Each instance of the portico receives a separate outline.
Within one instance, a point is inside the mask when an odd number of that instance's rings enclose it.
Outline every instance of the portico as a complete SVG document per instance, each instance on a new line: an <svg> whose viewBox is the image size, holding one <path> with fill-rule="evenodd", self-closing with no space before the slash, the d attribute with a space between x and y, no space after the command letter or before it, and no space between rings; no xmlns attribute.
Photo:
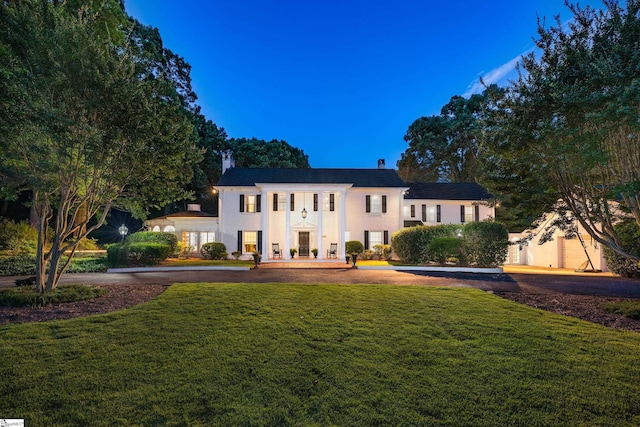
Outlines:
<svg viewBox="0 0 640 427"><path fill-rule="evenodd" d="M291 249L295 249L294 258L313 258L312 248L318 250L318 259L325 259L331 243L338 243L338 257L343 255L340 248L344 248L346 227L346 192L351 185L347 184L333 185L278 185L257 183L256 187L260 190L262 207L262 221L261 228L263 232L261 247L263 258L272 258L271 243L278 243L283 252L282 258L286 260L291 259Z"/></svg>

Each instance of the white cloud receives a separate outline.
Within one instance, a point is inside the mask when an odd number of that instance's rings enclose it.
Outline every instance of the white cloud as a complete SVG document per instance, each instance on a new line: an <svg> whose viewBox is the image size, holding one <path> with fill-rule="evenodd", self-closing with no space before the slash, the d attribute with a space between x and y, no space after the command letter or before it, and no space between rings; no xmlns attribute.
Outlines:
<svg viewBox="0 0 640 427"><path fill-rule="evenodd" d="M529 52L524 52L506 63L490 71L483 76L482 79L486 85L494 84L500 83L506 76L515 71L516 67L522 56L527 54ZM474 94L481 93L485 88L479 79L470 84L467 90L463 95L464 97L468 97Z"/></svg>

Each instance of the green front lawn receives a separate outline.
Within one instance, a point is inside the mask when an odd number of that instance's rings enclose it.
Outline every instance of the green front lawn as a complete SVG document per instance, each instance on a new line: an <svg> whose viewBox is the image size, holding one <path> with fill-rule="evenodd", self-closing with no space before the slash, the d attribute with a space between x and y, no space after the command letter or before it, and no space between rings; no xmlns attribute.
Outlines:
<svg viewBox="0 0 640 427"><path fill-rule="evenodd" d="M0 327L0 416L26 419L29 426L68 425L194 425L265 426L286 425L402 425L491 426L514 425L584 425L619 426L640 424L640 334L619 331L522 306L474 289L358 285L228 284L176 284L152 302L121 312L74 320Z"/></svg>

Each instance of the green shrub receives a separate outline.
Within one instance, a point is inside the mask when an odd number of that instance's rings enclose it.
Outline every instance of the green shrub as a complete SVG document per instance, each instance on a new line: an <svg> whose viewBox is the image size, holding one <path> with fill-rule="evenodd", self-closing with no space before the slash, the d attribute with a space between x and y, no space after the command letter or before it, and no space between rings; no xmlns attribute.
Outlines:
<svg viewBox="0 0 640 427"><path fill-rule="evenodd" d="M33 254L36 250L38 233L36 229L32 228L27 222L15 222L9 219L4 218L0 220L0 250L7 250L17 254Z"/></svg>
<svg viewBox="0 0 640 427"><path fill-rule="evenodd" d="M35 275L36 257L32 255L17 255L0 258L0 276Z"/></svg>
<svg viewBox="0 0 640 427"><path fill-rule="evenodd" d="M221 259L225 259L227 256L226 246L222 243L218 242L209 242L211 243L206 243L201 246L200 253L204 259L210 259L214 260Z"/></svg>
<svg viewBox="0 0 640 427"><path fill-rule="evenodd" d="M622 248L635 256L640 257L640 228L634 220L626 220L614 225L614 229L620 238ZM604 247L604 256L608 266L611 271L623 277L632 278L640 278L640 270L637 263L616 253L608 247Z"/></svg>
<svg viewBox="0 0 640 427"><path fill-rule="evenodd" d="M445 225L431 226L420 226L402 229L393 234L392 239L392 246L394 251L402 262L413 264L424 264L430 262L429 249L429 245L432 240L439 237L456 237L459 232L462 228L462 225L450 224Z"/></svg>
<svg viewBox="0 0 640 427"><path fill-rule="evenodd" d="M157 265L168 258L171 252L171 247L167 244L148 242L137 242L135 243L130 243L110 245L107 249L107 261L109 266L113 267L136 266L150 266Z"/></svg>
<svg viewBox="0 0 640 427"><path fill-rule="evenodd" d="M66 272L71 273L103 272L107 270L108 266L107 258L103 256L101 257L88 257L78 258L74 257L66 271Z"/></svg>
<svg viewBox="0 0 640 427"><path fill-rule="evenodd" d="M143 232L137 232L130 235L126 238L126 243L137 243L142 242L166 244L170 246L170 252L169 256L176 257L180 254L181 250L178 244L178 240L175 234L167 232L153 232L145 231Z"/></svg>
<svg viewBox="0 0 640 427"><path fill-rule="evenodd" d="M463 236L467 258L467 261L472 264L483 267L494 267L503 264L508 254L508 231L502 224L490 221L483 221L481 222L472 222L465 225L463 229Z"/></svg>
<svg viewBox="0 0 640 427"><path fill-rule="evenodd" d="M43 294L36 292L33 287L14 288L6 289L0 291L0 306L20 307L29 306L44 306L53 304L80 301L99 297L105 294L106 290L98 287L82 285L62 285L51 291Z"/></svg>
<svg viewBox="0 0 640 427"><path fill-rule="evenodd" d="M428 248L430 260L443 265L448 261L454 258L458 264L464 264L465 260L464 253L464 243L462 239L455 237L437 237L431 241Z"/></svg>
<svg viewBox="0 0 640 427"><path fill-rule="evenodd" d="M97 244L97 239L89 238L85 238L81 240L76 248L76 250L81 251L93 251L98 250L100 249Z"/></svg>
<svg viewBox="0 0 640 427"><path fill-rule="evenodd" d="M362 242L354 240L349 241L345 242L345 253L348 254L360 254L364 252L364 246Z"/></svg>

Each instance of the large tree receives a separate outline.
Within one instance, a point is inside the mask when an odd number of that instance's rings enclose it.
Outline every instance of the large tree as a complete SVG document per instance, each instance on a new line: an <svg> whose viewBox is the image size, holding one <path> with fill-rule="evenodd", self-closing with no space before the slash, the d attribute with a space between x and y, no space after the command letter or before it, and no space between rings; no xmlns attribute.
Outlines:
<svg viewBox="0 0 640 427"><path fill-rule="evenodd" d="M153 67L154 63L130 43L116 43L126 37L109 37L113 30L105 31L104 13L112 15L114 2L100 2L102 6L90 11L86 6L70 10L67 4L42 0L0 3L0 125L0 177L5 185L31 190L37 215L39 232L36 273L37 289L43 291L55 288L68 263L61 262L64 252L73 253L79 241L102 224L111 207L120 207L142 217L150 206L159 206L184 197L183 185L191 179L193 163L199 160L200 153L195 147L196 135L178 89ZM53 241L45 247L50 224ZM128 32L123 23L118 29Z"/></svg>
<svg viewBox="0 0 640 427"><path fill-rule="evenodd" d="M554 25L548 28L540 21L536 44L542 54L532 53L522 58L520 77L495 98L486 128L487 143L483 145L483 157L493 168L486 171L484 183L498 194L506 194L513 201L538 205L538 212L554 209L577 220L595 240L622 255L638 262L638 258L624 250L612 224L628 215L640 222L640 0L628 0L625 8L617 1L605 0L605 9L582 8L566 3L574 17L566 28L558 16Z"/></svg>
<svg viewBox="0 0 640 427"><path fill-rule="evenodd" d="M234 138L229 140L228 144L228 148L232 150L236 167L243 167L292 168L309 168L308 157L302 150L292 146L286 142L281 140L276 140L266 141L253 138L249 139L245 138Z"/></svg>
<svg viewBox="0 0 640 427"><path fill-rule="evenodd" d="M443 106L439 115L419 118L410 125L404 138L409 145L398 163L398 173L405 180L411 182L476 182L480 171L477 159L479 133L481 132L480 121L486 101L485 93L472 95L469 99L459 96L453 96L447 104Z"/></svg>

